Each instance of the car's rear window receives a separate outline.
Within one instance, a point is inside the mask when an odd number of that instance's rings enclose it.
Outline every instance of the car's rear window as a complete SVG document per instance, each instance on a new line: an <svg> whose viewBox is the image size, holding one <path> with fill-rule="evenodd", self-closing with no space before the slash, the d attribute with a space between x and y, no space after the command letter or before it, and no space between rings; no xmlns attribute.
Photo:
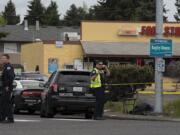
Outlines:
<svg viewBox="0 0 180 135"><path fill-rule="evenodd" d="M62 83L67 82L74 82L85 83L89 83L90 81L90 72L61 72L59 77L58 82L64 82Z"/></svg>
<svg viewBox="0 0 180 135"><path fill-rule="evenodd" d="M42 80L47 81L48 79L48 77L44 75L40 74L24 73L23 72L22 77L23 79L27 79L38 80Z"/></svg>
<svg viewBox="0 0 180 135"><path fill-rule="evenodd" d="M39 79L37 78L42 78L42 75L38 74L23 74L23 76L28 78L29 77L30 78L34 78Z"/></svg>
<svg viewBox="0 0 180 135"><path fill-rule="evenodd" d="M29 88L27 89L32 88L39 88L39 82L35 81L21 81L21 83L24 89L25 88Z"/></svg>

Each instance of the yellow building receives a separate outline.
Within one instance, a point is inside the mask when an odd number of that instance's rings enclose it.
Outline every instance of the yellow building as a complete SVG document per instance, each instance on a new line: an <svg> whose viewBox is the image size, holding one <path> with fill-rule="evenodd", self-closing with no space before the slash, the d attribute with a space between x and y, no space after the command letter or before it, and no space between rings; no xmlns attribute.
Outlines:
<svg viewBox="0 0 180 135"><path fill-rule="evenodd" d="M50 62L52 62L54 61L57 65L59 69L70 68L77 61L82 61L83 59L83 51L81 46L79 42L64 43L62 46L58 47L55 43L51 42L52 43L35 42L37 43L26 44L22 46L21 63L23 64L26 71L35 71L36 66L38 65L40 69L40 72L48 75L50 73L48 70Z"/></svg>
<svg viewBox="0 0 180 135"><path fill-rule="evenodd" d="M53 63L61 69L66 68L79 68L92 69L94 60L102 60L109 65L115 64L128 63L132 63L141 65L154 63L154 58L149 56L149 45L150 39L155 38L155 23L150 23L140 22L136 23L107 21L97 22L99 21L83 21L81 25L81 41L77 42L64 42L63 45L54 41L52 42L37 42L23 45L22 47L21 62L24 66L26 71L34 71L36 66L39 65L40 69L40 72L46 74L50 73ZM164 38L173 39L173 58L171 59L166 59L166 62L168 63L173 59L180 59L180 23L164 23Z"/></svg>

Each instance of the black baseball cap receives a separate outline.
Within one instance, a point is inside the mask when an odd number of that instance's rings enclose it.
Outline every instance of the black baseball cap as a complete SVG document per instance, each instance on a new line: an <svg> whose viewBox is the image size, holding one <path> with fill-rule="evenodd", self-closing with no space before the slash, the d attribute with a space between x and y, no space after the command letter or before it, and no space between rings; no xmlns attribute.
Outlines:
<svg viewBox="0 0 180 135"><path fill-rule="evenodd" d="M103 62L101 61L96 61L96 64L103 65Z"/></svg>

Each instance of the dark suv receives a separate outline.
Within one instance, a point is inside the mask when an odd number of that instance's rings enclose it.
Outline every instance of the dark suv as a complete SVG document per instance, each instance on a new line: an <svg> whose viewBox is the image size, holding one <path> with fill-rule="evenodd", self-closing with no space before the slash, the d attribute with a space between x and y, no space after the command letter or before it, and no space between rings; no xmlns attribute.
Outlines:
<svg viewBox="0 0 180 135"><path fill-rule="evenodd" d="M90 119L92 118L95 106L95 98L89 88L90 80L90 72L88 71L68 70L65 70L61 71L57 71L52 74L48 81L44 86L44 92L42 93L41 112L41 117L47 117L52 118L58 112L62 114L70 114L70 115L79 113L83 113L85 114L85 118Z"/></svg>

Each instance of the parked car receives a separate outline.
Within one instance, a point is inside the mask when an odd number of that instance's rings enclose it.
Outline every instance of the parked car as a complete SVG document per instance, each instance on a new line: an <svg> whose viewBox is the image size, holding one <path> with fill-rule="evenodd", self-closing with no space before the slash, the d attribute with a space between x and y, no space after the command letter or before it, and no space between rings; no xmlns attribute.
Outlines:
<svg viewBox="0 0 180 135"><path fill-rule="evenodd" d="M60 113L65 115L68 114L74 114L81 113L85 114L85 118L89 119L93 117L94 110L95 106L95 98L90 89L89 90L90 80L90 72L88 71L68 70L63 70L61 71L57 71L52 74L47 82L44 86L44 91L42 94L42 98L40 115L41 117L45 117L52 118L56 113Z"/></svg>
<svg viewBox="0 0 180 135"><path fill-rule="evenodd" d="M16 86L13 91L14 101L14 111L15 113L19 113L20 110L28 110L29 113L32 114L37 110L40 110L41 100L41 94L43 91L43 89L39 87L39 81L31 80L18 80L20 81L15 80L14 83Z"/></svg>
<svg viewBox="0 0 180 135"><path fill-rule="evenodd" d="M49 78L45 75L41 74L38 72L22 72L22 73L18 75L19 74L16 75L15 80L33 80L42 81L46 82L48 79Z"/></svg>

